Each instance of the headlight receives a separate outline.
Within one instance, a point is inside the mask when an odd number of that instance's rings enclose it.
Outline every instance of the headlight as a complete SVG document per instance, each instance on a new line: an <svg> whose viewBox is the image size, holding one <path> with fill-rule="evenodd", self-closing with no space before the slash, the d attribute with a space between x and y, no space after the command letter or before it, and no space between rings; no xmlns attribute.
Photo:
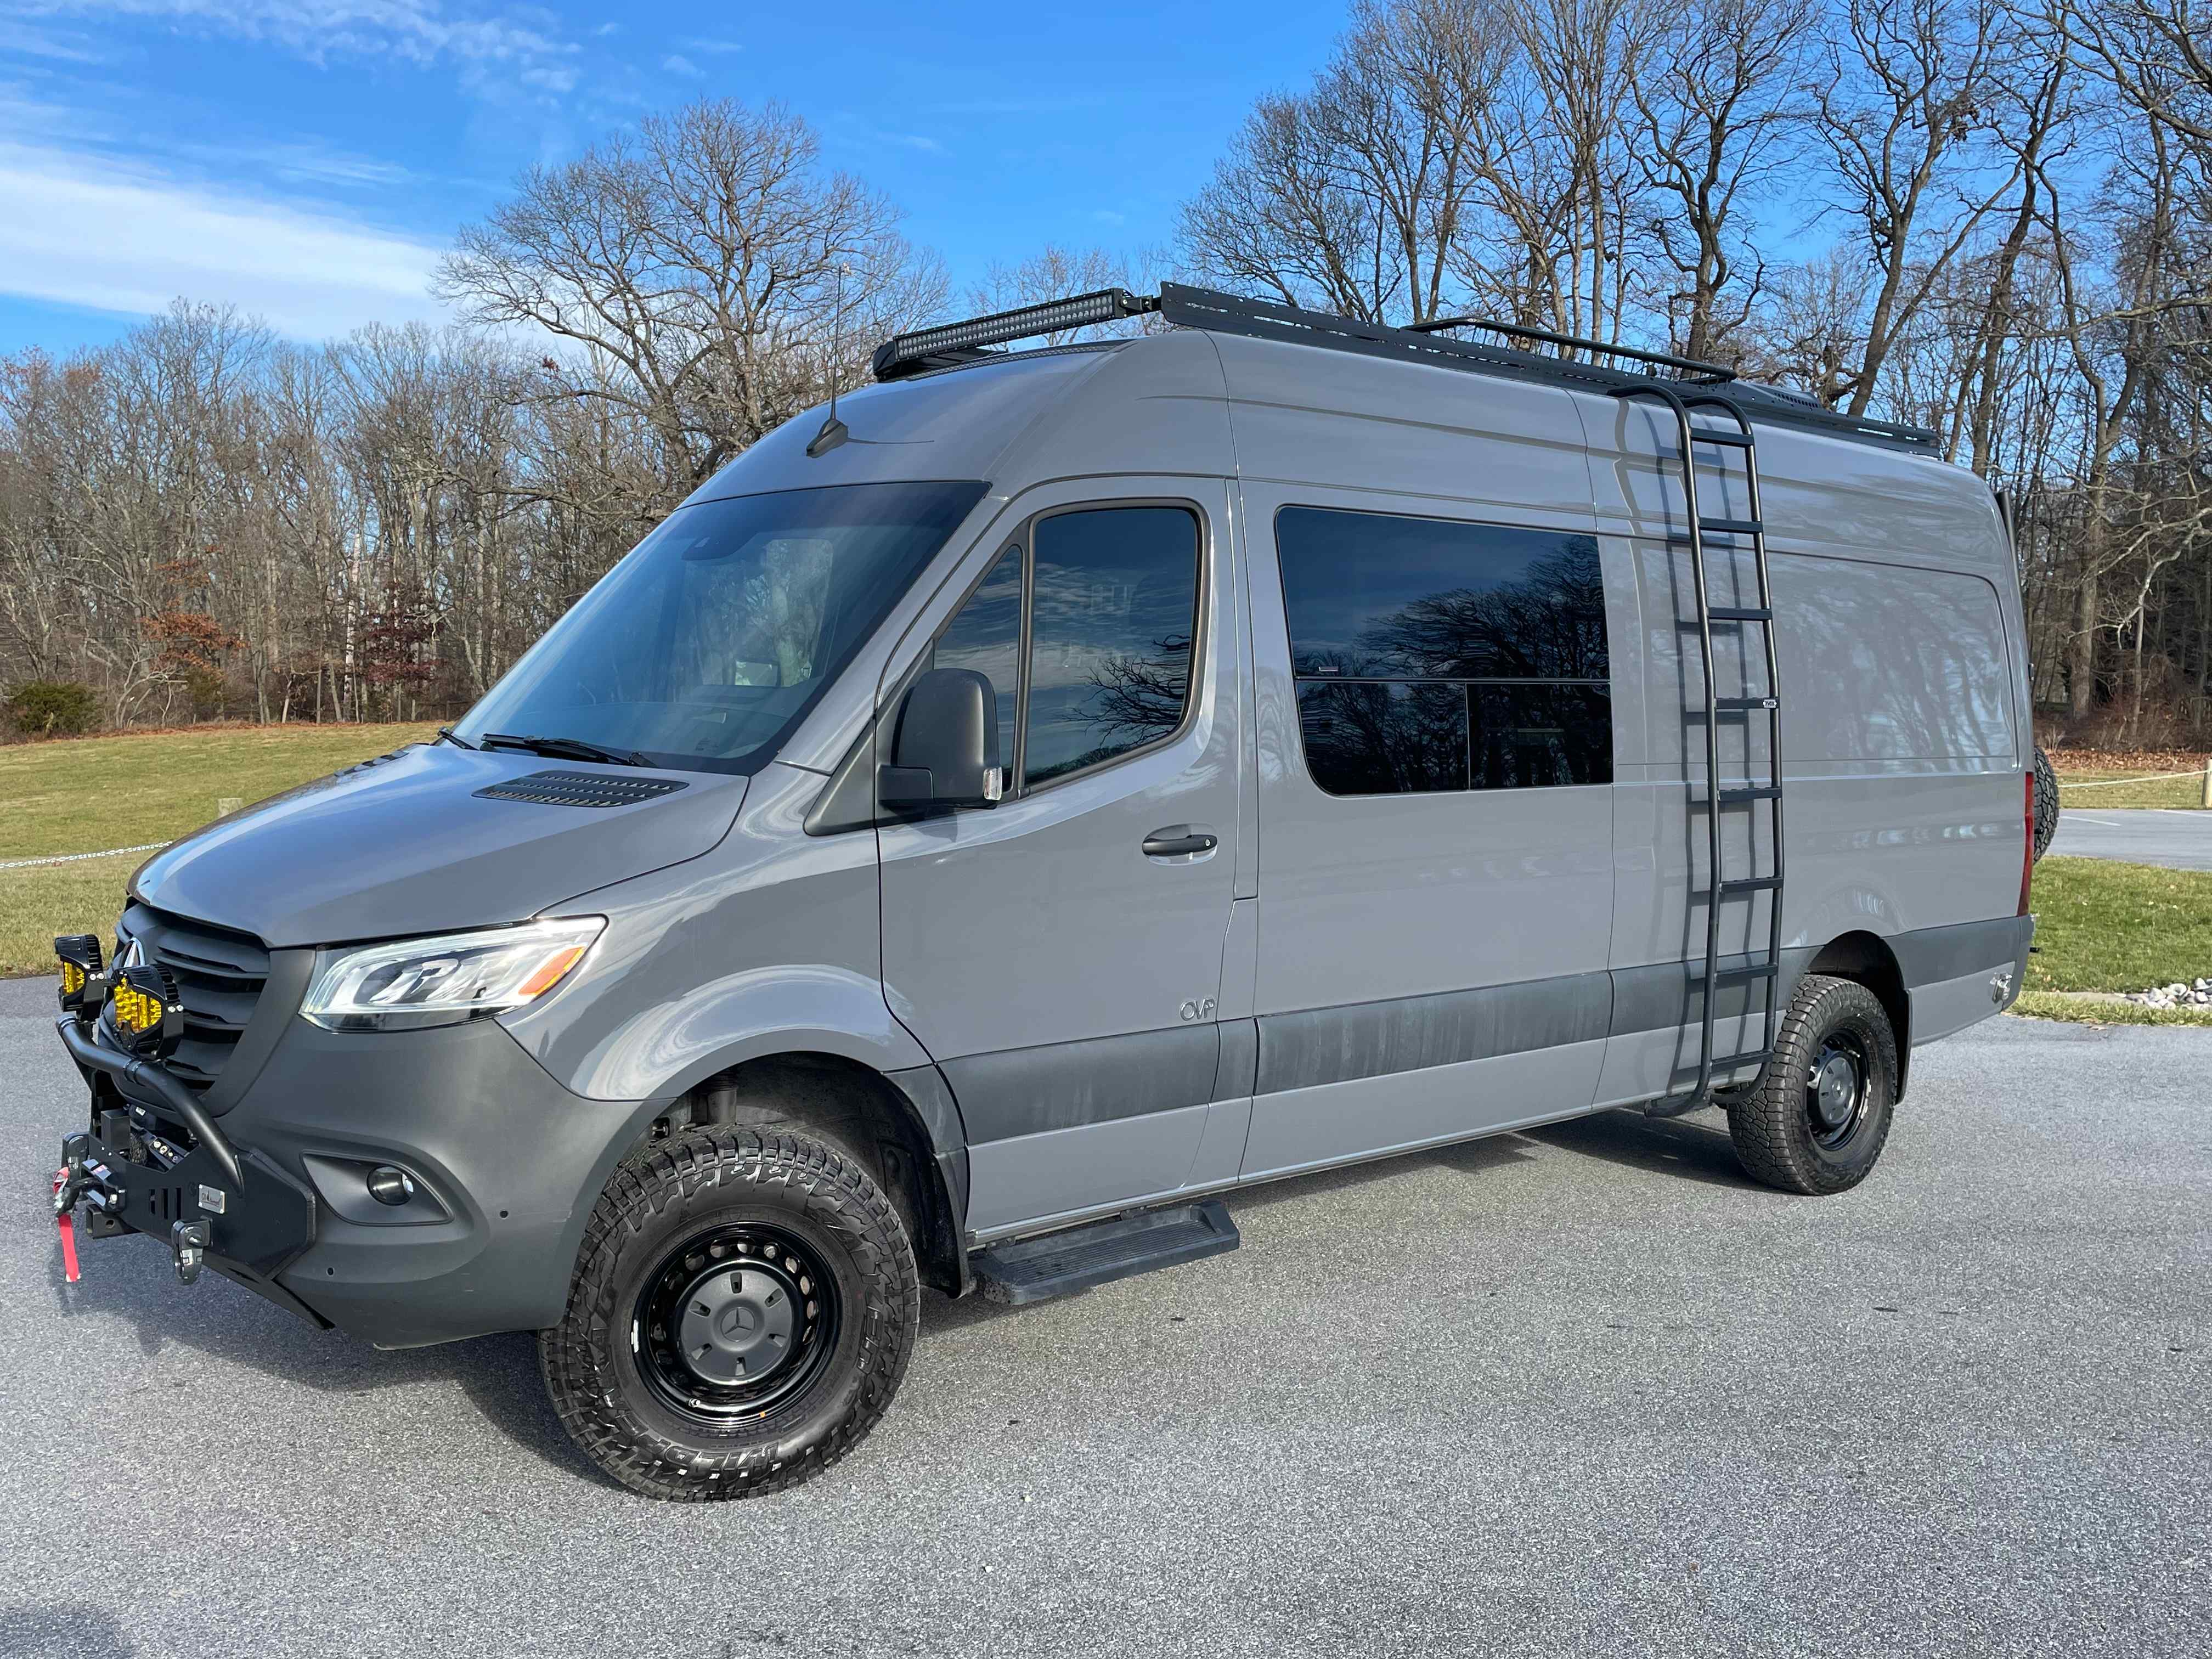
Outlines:
<svg viewBox="0 0 2212 1659"><path fill-rule="evenodd" d="M517 927L419 939L323 953L302 1008L305 1018L328 1029L349 1031L409 1029L460 1023L520 1007L551 990L578 965L604 927L604 917L538 921Z"/></svg>

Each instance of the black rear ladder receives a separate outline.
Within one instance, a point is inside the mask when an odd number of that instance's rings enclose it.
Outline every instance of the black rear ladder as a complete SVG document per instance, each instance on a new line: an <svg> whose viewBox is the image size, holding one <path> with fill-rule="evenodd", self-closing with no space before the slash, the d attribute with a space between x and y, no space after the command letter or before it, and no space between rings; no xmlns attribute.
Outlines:
<svg viewBox="0 0 2212 1659"><path fill-rule="evenodd" d="M1645 1109L1652 1115L1676 1115L1707 1103L1715 1073L1766 1061L1777 1038L1784 866L1784 806L1779 683L1772 594L1753 428L1737 403L1723 394L1704 389L1686 392L1656 378L1613 390L1620 398L1655 398L1674 413L1680 448L1686 528L1668 537L1671 544L1687 546L1692 563L1703 676L1707 840L1706 938L1702 971L1692 982L1701 991L1702 1013L1696 1084L1686 1094L1671 1094ZM1764 695L1717 696L1713 635L1716 623L1761 629L1766 688ZM1695 445L1742 454L1747 478L1747 518L1707 517L1698 505ZM1765 986L1762 1036L1757 1048L1717 1058L1713 1052L1718 988L1729 983L1761 983ZM1755 576L1756 605L1713 605L1705 539L1713 534L1749 541ZM1726 785L1722 779L1720 725L1723 717L1762 714L1767 720L1766 779ZM1748 900L1753 918L1747 954L1724 968L1720 952L1722 906L1731 900ZM1752 869L1732 878L1724 866L1723 810L1743 806L1753 815L1748 836ZM1771 872L1758 872L1757 816L1763 805L1771 813ZM1725 414L1735 424L1732 431L1698 427L1692 417L1699 410ZM1761 894L1767 896L1765 939L1761 949L1756 923ZM1746 768L1752 769L1747 723Z"/></svg>

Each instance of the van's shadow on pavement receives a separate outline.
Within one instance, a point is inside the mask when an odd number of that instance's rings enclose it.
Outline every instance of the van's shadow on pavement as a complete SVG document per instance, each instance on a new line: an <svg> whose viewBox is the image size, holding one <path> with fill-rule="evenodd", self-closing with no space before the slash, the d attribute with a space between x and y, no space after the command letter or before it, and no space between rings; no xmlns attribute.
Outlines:
<svg viewBox="0 0 2212 1659"><path fill-rule="evenodd" d="M82 1246L83 1279L73 1287L64 1282L58 1245L51 1263L51 1279L62 1315L71 1321L101 1315L131 1327L142 1354L152 1358L173 1344L318 1391L360 1395L390 1387L451 1378L490 1424L520 1446L571 1472L599 1479L596 1470L574 1449L545 1395L538 1370L534 1335L514 1333L423 1348L384 1351L335 1330L320 1330L217 1274L208 1273L189 1289L178 1284L167 1253L143 1239L124 1238Z"/></svg>
<svg viewBox="0 0 2212 1659"><path fill-rule="evenodd" d="M1634 1170L1668 1175L1735 1189L1762 1190L1743 1171L1735 1154L1724 1115L1708 1109L1673 1119L1652 1119L1632 1111L1606 1112L1522 1133L1528 1138L1576 1153L1600 1158Z"/></svg>
<svg viewBox="0 0 2212 1659"><path fill-rule="evenodd" d="M67 1320L101 1315L128 1325L149 1358L173 1343L318 1391L348 1395L447 1378L456 1383L487 1421L520 1448L601 1486L617 1488L574 1448L544 1395L533 1335L521 1332L411 1350L381 1351L337 1331L321 1331L212 1273L188 1289L177 1284L167 1255L142 1239L119 1239L86 1244L82 1282L64 1284L58 1245L52 1250L49 1272L59 1312ZM1234 1212L1251 1212L1315 1197L1333 1197L1440 1166L1470 1176L1531 1158L1540 1145L1603 1159L1632 1170L1732 1188L1752 1187L1736 1164L1724 1125L1707 1113L1674 1120L1650 1120L1631 1113L1609 1113L1318 1173L1225 1194ZM920 1322L922 1340L1020 1314L975 1295L956 1301L933 1291L925 1293Z"/></svg>

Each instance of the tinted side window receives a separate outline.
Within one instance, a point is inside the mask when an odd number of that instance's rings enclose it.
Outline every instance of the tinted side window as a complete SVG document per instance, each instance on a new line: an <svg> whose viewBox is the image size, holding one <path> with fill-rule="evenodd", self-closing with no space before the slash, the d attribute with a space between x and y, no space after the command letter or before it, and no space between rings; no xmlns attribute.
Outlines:
<svg viewBox="0 0 2212 1659"><path fill-rule="evenodd" d="M1360 794L1602 783L1611 781L1611 733L1602 579L1595 539L1590 536L1405 516L1288 507L1277 514L1276 531L1306 757L1316 782L1332 793Z"/></svg>
<svg viewBox="0 0 2212 1659"><path fill-rule="evenodd" d="M1014 763L1016 718L1018 707L1022 599L1023 551L1018 545L1006 550L936 641L930 667L975 670L988 677L995 693L1000 765L1011 769Z"/></svg>
<svg viewBox="0 0 2212 1659"><path fill-rule="evenodd" d="M1133 507L1070 512L1041 519L1033 528L1033 580L1024 781L1031 786L1101 762L1170 735L1182 722L1189 698L1198 591L1198 526L1191 512L1172 507Z"/></svg>

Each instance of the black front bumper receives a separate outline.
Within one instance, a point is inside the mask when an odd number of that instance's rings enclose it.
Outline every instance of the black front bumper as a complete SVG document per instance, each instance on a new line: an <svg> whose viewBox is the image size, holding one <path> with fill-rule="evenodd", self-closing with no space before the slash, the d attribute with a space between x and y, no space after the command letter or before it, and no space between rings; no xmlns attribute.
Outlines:
<svg viewBox="0 0 2212 1659"><path fill-rule="evenodd" d="M656 1103L587 1100L565 1090L495 1020L412 1032L347 1034L327 1031L281 1006L256 1012L283 1023L251 1079L236 1079L228 1109L213 1112L160 1062L133 1060L70 1021L60 1034L93 1088L89 1127L79 1152L106 1174L85 1187L87 1232L142 1231L174 1249L178 1222L207 1224L206 1265L289 1308L383 1346L414 1346L551 1324L560 1317L585 1223L611 1167L652 1117ZM365 1175L386 1164L407 1172L418 1197L395 1209L368 1196Z"/></svg>

